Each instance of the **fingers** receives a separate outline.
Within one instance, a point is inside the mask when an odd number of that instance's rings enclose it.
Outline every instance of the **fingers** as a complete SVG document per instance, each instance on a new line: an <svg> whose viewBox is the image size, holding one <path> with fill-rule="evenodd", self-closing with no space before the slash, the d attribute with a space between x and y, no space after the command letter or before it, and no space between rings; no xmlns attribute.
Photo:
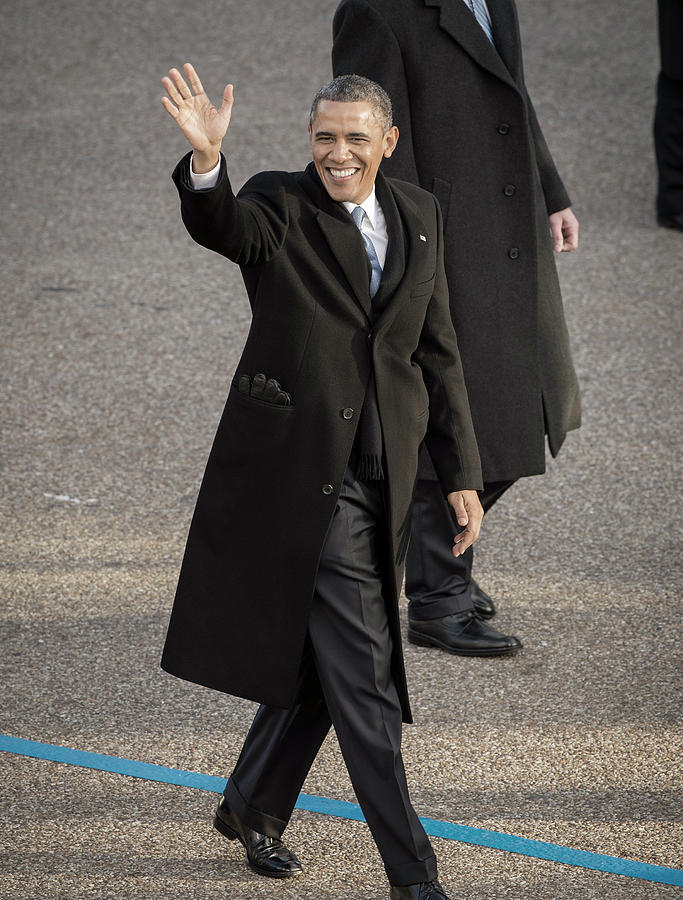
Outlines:
<svg viewBox="0 0 683 900"><path fill-rule="evenodd" d="M179 111L177 107L172 104L168 97L162 97L161 102L164 107L169 114L175 119L179 116Z"/></svg>
<svg viewBox="0 0 683 900"><path fill-rule="evenodd" d="M555 213L549 217L549 221L554 251L558 253L562 251L564 243L564 238L562 228L562 217L560 213Z"/></svg>
<svg viewBox="0 0 683 900"><path fill-rule="evenodd" d="M190 90L182 75L178 69L174 67L170 71L169 73L179 94L185 99L189 99L192 95Z"/></svg>
<svg viewBox="0 0 683 900"><path fill-rule="evenodd" d="M452 506L456 516L456 519L459 525L466 526L469 521L463 493L459 492L454 495Z"/></svg>
<svg viewBox="0 0 683 900"><path fill-rule="evenodd" d="M162 77L162 82L171 100L177 107L181 106L184 100L190 100L192 97L192 93L179 70L174 67L169 72L170 77L166 76ZM184 67L185 70L195 95L204 93L203 87L196 72L190 63L186 63Z"/></svg>
<svg viewBox="0 0 683 900"><path fill-rule="evenodd" d="M277 405L291 406L291 398L290 394L283 390L277 380L272 378L267 379L263 373L259 373L253 377L253 383L249 375L240 375L238 381L238 391L244 395L253 397Z"/></svg>
<svg viewBox="0 0 683 900"><path fill-rule="evenodd" d="M454 537L454 543L452 551L454 557L456 558L462 555L476 540L476 536L473 528L469 527Z"/></svg>
<svg viewBox="0 0 683 900"><path fill-rule="evenodd" d="M223 116L229 119L233 103L234 103L234 89L232 84L228 84L224 91L222 104L219 113Z"/></svg>
<svg viewBox="0 0 683 900"><path fill-rule="evenodd" d="M477 492L473 490L463 490L465 491L454 492L448 495L448 499L455 512L458 523L468 525L465 529L454 537L453 554L456 558L460 556L478 539L483 515L483 510Z"/></svg>
<svg viewBox="0 0 683 900"><path fill-rule="evenodd" d="M167 76L163 76L161 80L170 100L178 107L183 104L183 96L177 88L175 82ZM174 70L171 70L171 75L172 73Z"/></svg>
<svg viewBox="0 0 683 900"><path fill-rule="evenodd" d="M183 67L184 70L190 83L191 88L195 95L197 94L204 93L204 89L197 73L192 64L188 62Z"/></svg>
<svg viewBox="0 0 683 900"><path fill-rule="evenodd" d="M578 249L579 231L579 224L570 207L554 214L549 217L549 224L551 232L553 245L555 252L569 252Z"/></svg>
<svg viewBox="0 0 683 900"><path fill-rule="evenodd" d="M564 235L564 251L572 251L578 249L579 237L579 223L575 216L569 210L570 216L565 222Z"/></svg>
<svg viewBox="0 0 683 900"><path fill-rule="evenodd" d="M252 380L251 396L261 399L264 392L267 380L265 374L259 373L254 376Z"/></svg>

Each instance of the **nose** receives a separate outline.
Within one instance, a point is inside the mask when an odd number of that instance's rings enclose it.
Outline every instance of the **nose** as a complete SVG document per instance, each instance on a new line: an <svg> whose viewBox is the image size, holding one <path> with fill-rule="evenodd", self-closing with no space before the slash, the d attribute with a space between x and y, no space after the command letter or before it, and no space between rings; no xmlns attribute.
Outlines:
<svg viewBox="0 0 683 900"><path fill-rule="evenodd" d="M345 140L341 139L335 142L328 155L331 161L341 163L349 159L351 155L348 144Z"/></svg>

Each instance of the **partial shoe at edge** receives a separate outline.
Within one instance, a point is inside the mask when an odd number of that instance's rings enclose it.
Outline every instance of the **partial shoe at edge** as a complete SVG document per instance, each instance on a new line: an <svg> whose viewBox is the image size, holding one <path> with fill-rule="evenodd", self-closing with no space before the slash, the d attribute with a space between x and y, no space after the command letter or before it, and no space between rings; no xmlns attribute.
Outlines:
<svg viewBox="0 0 683 900"><path fill-rule="evenodd" d="M437 880L410 885L398 886L392 886L390 893L390 900L450 900Z"/></svg>
<svg viewBox="0 0 683 900"><path fill-rule="evenodd" d="M668 215L660 214L657 215L657 222L659 226L680 231L683 231L683 213L673 214Z"/></svg>
<svg viewBox="0 0 683 900"><path fill-rule="evenodd" d="M246 827L225 802L225 798L221 798L215 813L214 826L219 832L230 840L238 839L245 849L248 864L253 870L262 875L279 878L286 878L298 875L303 871L299 860L284 844L281 840L267 836Z"/></svg>
<svg viewBox="0 0 683 900"><path fill-rule="evenodd" d="M522 648L522 644L516 637L505 635L493 629L472 611L467 611L430 620L409 619L408 638L410 642L419 646L434 646L456 655L475 656L494 656L514 653Z"/></svg>
<svg viewBox="0 0 683 900"><path fill-rule="evenodd" d="M471 578L467 591L476 612L481 618L486 619L493 618L496 614L496 608L493 600L478 584L474 579Z"/></svg>

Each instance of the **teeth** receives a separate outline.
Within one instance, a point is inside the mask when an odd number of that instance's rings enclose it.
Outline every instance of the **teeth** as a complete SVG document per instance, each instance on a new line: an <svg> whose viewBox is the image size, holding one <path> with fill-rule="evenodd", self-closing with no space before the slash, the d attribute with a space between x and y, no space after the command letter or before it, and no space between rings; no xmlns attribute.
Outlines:
<svg viewBox="0 0 683 900"><path fill-rule="evenodd" d="M348 177L356 172L356 168L342 169L334 169L330 168L330 171L333 177L340 178Z"/></svg>

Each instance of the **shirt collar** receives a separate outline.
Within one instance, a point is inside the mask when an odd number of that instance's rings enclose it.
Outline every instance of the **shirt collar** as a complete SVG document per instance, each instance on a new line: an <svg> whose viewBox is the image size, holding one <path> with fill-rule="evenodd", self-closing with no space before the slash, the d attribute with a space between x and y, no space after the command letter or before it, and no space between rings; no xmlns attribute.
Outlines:
<svg viewBox="0 0 683 900"><path fill-rule="evenodd" d="M373 228L376 228L377 202L374 184L371 193L362 203L358 204L351 202L343 202L344 208L351 214L356 206L360 205L363 209L368 217Z"/></svg>

